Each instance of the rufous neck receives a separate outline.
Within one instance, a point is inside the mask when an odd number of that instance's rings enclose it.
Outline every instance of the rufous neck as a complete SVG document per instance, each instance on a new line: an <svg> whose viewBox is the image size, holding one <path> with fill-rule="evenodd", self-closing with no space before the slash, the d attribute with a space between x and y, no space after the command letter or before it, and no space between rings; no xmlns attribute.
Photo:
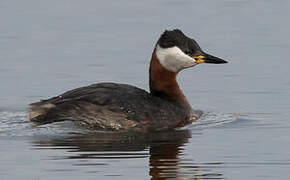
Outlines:
<svg viewBox="0 0 290 180"><path fill-rule="evenodd" d="M157 57L155 51L157 50L154 50L152 56L150 64L149 76L149 80L150 92L153 95L176 103L181 105L187 109L191 111L191 107L188 101L184 95L178 84L176 79L177 77L177 73L168 70L161 65Z"/></svg>

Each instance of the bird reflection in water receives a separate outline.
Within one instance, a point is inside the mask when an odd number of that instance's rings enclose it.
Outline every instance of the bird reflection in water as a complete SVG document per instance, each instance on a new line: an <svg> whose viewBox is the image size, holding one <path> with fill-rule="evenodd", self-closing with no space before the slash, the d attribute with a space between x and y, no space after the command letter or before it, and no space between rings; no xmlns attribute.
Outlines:
<svg viewBox="0 0 290 180"><path fill-rule="evenodd" d="M212 173L212 168L216 168L217 164L214 165L210 163L196 163L191 159L185 159L181 157L184 155L184 148L191 136L191 130L177 130L175 131L161 132L142 134L144 133L132 133L110 132L92 132L85 134L77 134L67 137L41 138L34 139L33 143L34 149L64 149L69 152L68 155L54 158L55 160L64 159L78 159L82 160L95 159L105 159L144 158L148 163L149 158L149 174L152 180L179 179L224 179L221 173ZM88 166L94 166L101 165L98 163L91 164L82 164L81 166L87 165ZM148 167L147 163L143 167Z"/></svg>

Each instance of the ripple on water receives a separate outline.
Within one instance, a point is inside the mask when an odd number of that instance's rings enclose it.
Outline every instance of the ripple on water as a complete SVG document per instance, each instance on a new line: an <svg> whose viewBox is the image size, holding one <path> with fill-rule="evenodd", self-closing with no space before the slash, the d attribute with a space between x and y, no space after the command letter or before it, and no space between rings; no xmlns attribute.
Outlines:
<svg viewBox="0 0 290 180"><path fill-rule="evenodd" d="M194 122L190 125L190 129L200 129L212 127L225 124L231 123L238 119L238 115L226 113L216 112L204 112L200 118L195 122Z"/></svg>
<svg viewBox="0 0 290 180"><path fill-rule="evenodd" d="M9 135L11 131L17 131L26 128L28 125L26 120L26 116L25 112L16 112L0 111L0 136L7 135Z"/></svg>

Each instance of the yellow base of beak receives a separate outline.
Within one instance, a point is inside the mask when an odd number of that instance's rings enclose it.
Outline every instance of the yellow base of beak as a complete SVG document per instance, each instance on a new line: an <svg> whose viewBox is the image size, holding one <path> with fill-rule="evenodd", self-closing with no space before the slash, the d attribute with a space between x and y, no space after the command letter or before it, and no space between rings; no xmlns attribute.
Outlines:
<svg viewBox="0 0 290 180"><path fill-rule="evenodd" d="M203 60L204 58L204 56L198 55L200 56L195 56L193 57L195 60L197 64L205 63L205 60Z"/></svg>

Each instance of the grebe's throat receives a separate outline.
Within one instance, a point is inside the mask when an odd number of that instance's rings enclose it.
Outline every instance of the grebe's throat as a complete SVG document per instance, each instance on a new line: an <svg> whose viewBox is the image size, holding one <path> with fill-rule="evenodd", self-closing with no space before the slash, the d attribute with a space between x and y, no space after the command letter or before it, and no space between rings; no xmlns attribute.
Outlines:
<svg viewBox="0 0 290 180"><path fill-rule="evenodd" d="M176 79L178 73L170 71L163 67L158 58L156 54L156 47L153 52L150 64L149 76L149 80L150 92L153 95L169 101L175 102L181 105L188 110L192 109L188 101L184 95L177 82Z"/></svg>

